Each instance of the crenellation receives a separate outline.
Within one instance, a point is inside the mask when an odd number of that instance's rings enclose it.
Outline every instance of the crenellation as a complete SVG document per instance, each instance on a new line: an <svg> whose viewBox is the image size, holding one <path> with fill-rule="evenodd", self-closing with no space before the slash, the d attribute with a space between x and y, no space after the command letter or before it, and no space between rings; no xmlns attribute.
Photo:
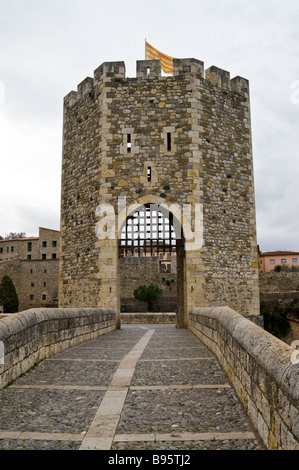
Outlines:
<svg viewBox="0 0 299 470"><path fill-rule="evenodd" d="M125 78L126 72L125 63L122 61L117 61L115 62L105 62L98 67L94 72L94 79L95 83L101 82L103 80L117 79Z"/></svg>
<svg viewBox="0 0 299 470"><path fill-rule="evenodd" d="M72 91L67 95L66 95L64 99L64 103L65 107L71 107L78 101L79 97L78 92L74 91Z"/></svg>
<svg viewBox="0 0 299 470"><path fill-rule="evenodd" d="M237 76L231 80L231 85L232 91L234 91L241 94L247 94L247 98L248 97L249 89L249 81L246 79L239 76Z"/></svg>
<svg viewBox="0 0 299 470"><path fill-rule="evenodd" d="M205 71L205 79L215 85L221 88L225 88L229 89L231 88L230 73L224 70L214 66L211 66L210 68Z"/></svg>
<svg viewBox="0 0 299 470"><path fill-rule="evenodd" d="M185 59L174 59L173 64L173 75L174 77L181 76L188 74L201 77L204 77L204 63L201 61L197 59L191 58L187 58Z"/></svg>
<svg viewBox="0 0 299 470"><path fill-rule="evenodd" d="M143 60L141 61L137 61L136 66L136 74L137 78L156 78L161 77L161 61L159 60Z"/></svg>
<svg viewBox="0 0 299 470"><path fill-rule="evenodd" d="M78 95L82 97L88 93L92 93L94 85L94 81L93 78L89 77L86 78L86 79L81 82L78 86Z"/></svg>
<svg viewBox="0 0 299 470"><path fill-rule="evenodd" d="M131 83L136 82L136 79L145 78L153 79L157 78L161 78L161 64L160 60L140 60L136 62L136 77L126 78L126 70L125 63L121 61L117 62L103 62L94 72L94 78L88 77L79 84L77 92L72 90L64 99L66 105L72 106L81 97L88 93L92 93L95 86L112 79L125 79L126 83ZM237 76L230 80L230 73L213 65L205 71L203 62L196 59L190 58L188 59L174 59L173 64L173 76L169 75L162 78L173 79L186 76L193 76L197 78L205 80L220 88L224 88L240 94L246 94L248 98L249 88L249 81L243 77Z"/></svg>

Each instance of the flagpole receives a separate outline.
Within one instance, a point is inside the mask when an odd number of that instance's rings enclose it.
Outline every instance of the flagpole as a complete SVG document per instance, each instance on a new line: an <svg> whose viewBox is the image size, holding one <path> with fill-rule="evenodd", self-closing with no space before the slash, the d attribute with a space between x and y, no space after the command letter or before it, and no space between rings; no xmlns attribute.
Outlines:
<svg viewBox="0 0 299 470"><path fill-rule="evenodd" d="M146 37L145 39L145 61L146 59Z"/></svg>

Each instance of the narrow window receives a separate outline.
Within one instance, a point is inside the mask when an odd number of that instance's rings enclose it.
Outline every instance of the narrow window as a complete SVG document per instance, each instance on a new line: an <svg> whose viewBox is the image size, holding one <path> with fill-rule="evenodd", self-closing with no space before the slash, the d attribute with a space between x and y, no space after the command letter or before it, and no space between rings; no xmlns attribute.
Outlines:
<svg viewBox="0 0 299 470"><path fill-rule="evenodd" d="M32 251L32 242L28 242L27 247L27 251L30 252Z"/></svg>
<svg viewBox="0 0 299 470"><path fill-rule="evenodd" d="M150 74L150 67L147 67L147 75L149 78Z"/></svg>
<svg viewBox="0 0 299 470"><path fill-rule="evenodd" d="M46 300L47 298L47 297L44 293L42 296L42 300Z"/></svg>
<svg viewBox="0 0 299 470"><path fill-rule="evenodd" d="M169 131L167 134L167 151L171 151L171 134Z"/></svg>
<svg viewBox="0 0 299 470"><path fill-rule="evenodd" d="M56 254L57 253L53 253L52 255L52 259L57 259Z"/></svg>
<svg viewBox="0 0 299 470"><path fill-rule="evenodd" d="M57 241L52 241L52 247L57 247Z"/></svg>
<svg viewBox="0 0 299 470"><path fill-rule="evenodd" d="M43 241L42 243L42 247L45 248L47 247L47 241Z"/></svg>
<svg viewBox="0 0 299 470"><path fill-rule="evenodd" d="M127 137L127 153L131 153L131 134L128 134Z"/></svg>
<svg viewBox="0 0 299 470"><path fill-rule="evenodd" d="M33 301L34 299L34 295L30 295L30 300Z"/></svg>
<svg viewBox="0 0 299 470"><path fill-rule="evenodd" d="M147 178L150 183L151 180L151 175L152 177L151 172L151 167L148 167L147 170Z"/></svg>
<svg viewBox="0 0 299 470"><path fill-rule="evenodd" d="M14 246L11 246L11 252L14 252Z"/></svg>
<svg viewBox="0 0 299 470"><path fill-rule="evenodd" d="M45 260L46 258L46 254L42 254L42 259Z"/></svg>

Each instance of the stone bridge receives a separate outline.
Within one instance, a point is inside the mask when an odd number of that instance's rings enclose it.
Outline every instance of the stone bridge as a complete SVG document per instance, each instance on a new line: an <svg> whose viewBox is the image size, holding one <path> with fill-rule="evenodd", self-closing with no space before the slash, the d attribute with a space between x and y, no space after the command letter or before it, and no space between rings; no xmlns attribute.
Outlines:
<svg viewBox="0 0 299 470"><path fill-rule="evenodd" d="M271 335L248 319L227 307L193 309L190 313L189 329L177 329L174 324L125 324L118 328L114 310L103 309L37 309L10 315L0 320L0 370L1 374L0 409L0 449L109 449L113 450L180 449L268 449L299 450L299 368L296 350Z"/></svg>

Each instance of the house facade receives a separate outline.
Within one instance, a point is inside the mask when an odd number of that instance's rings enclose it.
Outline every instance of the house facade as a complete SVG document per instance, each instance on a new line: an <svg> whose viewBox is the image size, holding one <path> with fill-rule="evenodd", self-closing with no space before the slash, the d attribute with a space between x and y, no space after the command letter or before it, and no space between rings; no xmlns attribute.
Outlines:
<svg viewBox="0 0 299 470"><path fill-rule="evenodd" d="M288 251L282 250L284 251L277 251L261 253L260 257L261 261L261 272L267 272L274 271L276 266L287 266L291 268L294 267L299 267L299 252Z"/></svg>

